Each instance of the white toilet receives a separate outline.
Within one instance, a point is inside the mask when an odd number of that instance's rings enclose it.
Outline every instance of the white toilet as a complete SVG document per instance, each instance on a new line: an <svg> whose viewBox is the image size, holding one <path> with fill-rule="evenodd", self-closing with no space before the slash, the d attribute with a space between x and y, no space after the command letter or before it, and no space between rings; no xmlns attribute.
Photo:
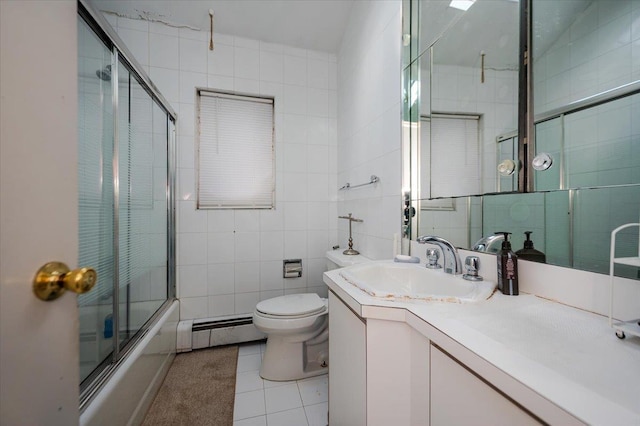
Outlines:
<svg viewBox="0 0 640 426"><path fill-rule="evenodd" d="M257 304L253 314L253 322L255 327L267 335L267 343L260 370L260 376L265 379L275 381L284 381L297 380L326 373L329 364L328 355L328 301L314 293L303 293L282 296L262 301ZM327 269L334 269L369 260L362 255L346 256L339 250L327 252Z"/></svg>

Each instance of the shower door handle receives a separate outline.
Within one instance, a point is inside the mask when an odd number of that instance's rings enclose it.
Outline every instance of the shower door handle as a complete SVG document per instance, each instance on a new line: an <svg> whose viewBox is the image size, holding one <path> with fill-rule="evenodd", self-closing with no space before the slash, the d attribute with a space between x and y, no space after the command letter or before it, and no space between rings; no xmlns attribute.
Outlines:
<svg viewBox="0 0 640 426"><path fill-rule="evenodd" d="M95 270L91 268L82 268L70 270L67 265L61 262L49 262L42 266L37 272L33 282L33 290L35 295L40 299L46 301L54 300L61 296L67 289L78 294L82 294L91 290L97 282L97 274Z"/></svg>

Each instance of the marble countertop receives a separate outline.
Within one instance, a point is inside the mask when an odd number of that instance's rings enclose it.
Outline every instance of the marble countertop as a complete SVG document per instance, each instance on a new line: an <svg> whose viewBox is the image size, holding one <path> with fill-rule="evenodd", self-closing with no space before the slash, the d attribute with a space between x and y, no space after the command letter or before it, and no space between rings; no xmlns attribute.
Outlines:
<svg viewBox="0 0 640 426"><path fill-rule="evenodd" d="M640 425L640 337L629 336L623 340L618 339L608 323L608 318L531 295L505 296L496 291L488 300L476 303L456 304L441 302L388 301L373 297L344 280L336 269L325 273L325 283L362 318L396 319L413 317L427 323L570 414L588 424L619 425Z"/></svg>

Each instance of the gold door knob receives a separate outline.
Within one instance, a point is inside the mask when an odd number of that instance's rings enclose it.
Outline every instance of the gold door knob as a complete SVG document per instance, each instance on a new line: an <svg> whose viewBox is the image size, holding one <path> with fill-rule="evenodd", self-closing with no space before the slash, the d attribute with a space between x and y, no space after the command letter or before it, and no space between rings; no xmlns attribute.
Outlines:
<svg viewBox="0 0 640 426"><path fill-rule="evenodd" d="M97 282L97 274L95 270L91 268L82 268L70 270L67 265L61 262L49 262L41 267L36 274L33 283L33 291L38 298L45 301L49 301L57 299L67 290L80 294L90 291Z"/></svg>

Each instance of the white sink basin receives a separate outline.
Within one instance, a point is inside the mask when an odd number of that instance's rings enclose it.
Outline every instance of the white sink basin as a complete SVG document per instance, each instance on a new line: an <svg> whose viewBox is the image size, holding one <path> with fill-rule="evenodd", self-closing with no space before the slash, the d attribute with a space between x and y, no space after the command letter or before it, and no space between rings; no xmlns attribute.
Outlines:
<svg viewBox="0 0 640 426"><path fill-rule="evenodd" d="M398 263L386 260L350 266L340 270L340 274L346 281L372 296L386 299L397 300L413 299L429 301L441 301L457 303L475 302L488 299L493 293L497 284L489 281L472 281L464 280L461 275L455 276L445 273L441 270L431 270L420 264Z"/></svg>

